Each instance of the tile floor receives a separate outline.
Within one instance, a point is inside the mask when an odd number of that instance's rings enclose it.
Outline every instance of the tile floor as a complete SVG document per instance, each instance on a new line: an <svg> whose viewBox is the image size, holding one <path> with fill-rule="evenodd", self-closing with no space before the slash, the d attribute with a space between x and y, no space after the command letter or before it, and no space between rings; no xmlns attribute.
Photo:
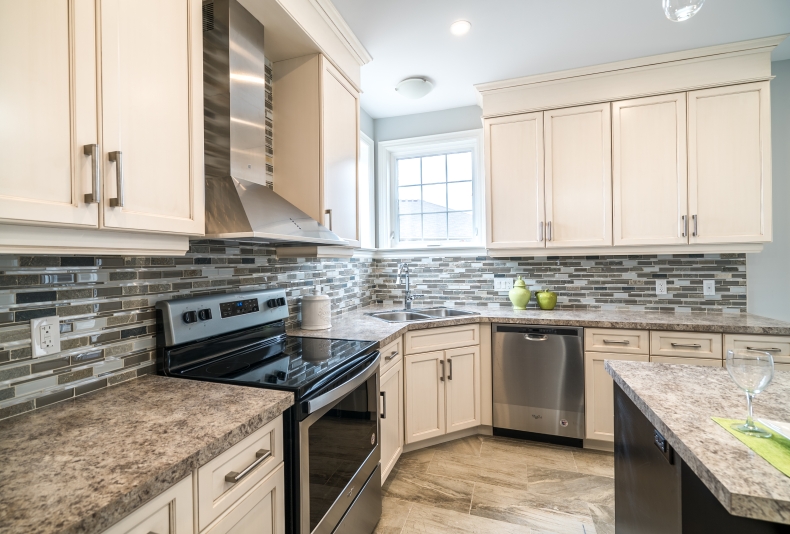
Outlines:
<svg viewBox="0 0 790 534"><path fill-rule="evenodd" d="M489 436L472 436L402 455L383 487L383 510L382 517L374 534L437 534L441 533L518 534L614 534L614 489L613 454Z"/></svg>

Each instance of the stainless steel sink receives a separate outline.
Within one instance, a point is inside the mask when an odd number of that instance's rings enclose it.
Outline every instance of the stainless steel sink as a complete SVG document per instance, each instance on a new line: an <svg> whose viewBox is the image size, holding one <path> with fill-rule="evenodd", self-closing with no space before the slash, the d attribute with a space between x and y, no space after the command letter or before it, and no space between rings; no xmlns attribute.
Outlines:
<svg viewBox="0 0 790 534"><path fill-rule="evenodd" d="M412 322L425 321L439 318L474 315L480 315L476 312L450 309L442 307L437 308L406 310L391 311L368 313L369 316L388 322Z"/></svg>

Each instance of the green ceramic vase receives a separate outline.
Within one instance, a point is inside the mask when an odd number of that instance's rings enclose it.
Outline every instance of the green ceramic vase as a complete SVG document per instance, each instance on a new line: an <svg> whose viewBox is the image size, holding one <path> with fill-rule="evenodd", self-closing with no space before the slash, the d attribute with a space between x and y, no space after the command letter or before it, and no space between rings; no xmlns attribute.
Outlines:
<svg viewBox="0 0 790 534"><path fill-rule="evenodd" d="M527 289L523 279L519 275L514 283L514 287L509 292L509 298L511 301L514 309L519 310L524 310L531 298L531 291Z"/></svg>
<svg viewBox="0 0 790 534"><path fill-rule="evenodd" d="M536 299L540 309L545 310L553 310L556 305L557 299L557 294L551 291L545 290L540 291L536 292Z"/></svg>

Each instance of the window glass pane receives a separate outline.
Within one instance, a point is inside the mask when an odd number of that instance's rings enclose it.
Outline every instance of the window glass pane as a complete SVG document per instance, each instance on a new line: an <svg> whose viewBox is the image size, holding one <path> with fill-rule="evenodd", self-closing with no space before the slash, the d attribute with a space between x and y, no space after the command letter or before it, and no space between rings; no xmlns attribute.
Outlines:
<svg viewBox="0 0 790 534"><path fill-rule="evenodd" d="M408 187L398 187L398 193L399 205L398 209L400 214L421 213L420 204L421 186L410 186Z"/></svg>
<svg viewBox="0 0 790 534"><path fill-rule="evenodd" d="M446 180L446 159L445 155L426 157L422 158L422 184L445 182Z"/></svg>
<svg viewBox="0 0 790 534"><path fill-rule="evenodd" d="M458 183L452 183L448 184L448 198L450 211L468 210L472 210L473 206L473 201L472 182L462 182Z"/></svg>
<svg viewBox="0 0 790 534"><path fill-rule="evenodd" d="M448 181L472 181L472 152L464 152L462 153L450 154L447 155L447 165Z"/></svg>
<svg viewBox="0 0 790 534"><path fill-rule="evenodd" d="M426 240L447 239L447 213L435 213L433 214L427 214L423 215L423 238Z"/></svg>
<svg viewBox="0 0 790 534"><path fill-rule="evenodd" d="M427 185L422 187L423 195L423 200L422 209L423 213L436 212L443 212L447 210L446 184L442 183L443 184Z"/></svg>
<svg viewBox="0 0 790 534"><path fill-rule="evenodd" d="M401 241L406 240L418 240L422 239L421 220L422 215L416 214L418 215L401 215L399 218L399 237Z"/></svg>
<svg viewBox="0 0 790 534"><path fill-rule="evenodd" d="M398 185L415 185L420 183L420 158L412 158L408 159L401 159L397 160L397 173Z"/></svg>
<svg viewBox="0 0 790 534"><path fill-rule="evenodd" d="M473 216L471 211L468 212L450 212L448 215L448 232L449 238L473 238Z"/></svg>

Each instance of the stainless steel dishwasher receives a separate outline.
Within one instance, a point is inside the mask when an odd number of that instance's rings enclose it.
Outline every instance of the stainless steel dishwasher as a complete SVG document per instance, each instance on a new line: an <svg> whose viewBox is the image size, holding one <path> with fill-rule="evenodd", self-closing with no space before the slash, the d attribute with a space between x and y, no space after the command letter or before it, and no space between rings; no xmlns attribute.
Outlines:
<svg viewBox="0 0 790 534"><path fill-rule="evenodd" d="M584 436L584 383L583 328L501 324L493 324L493 424L495 434L512 435L522 433L539 434L569 439L568 444L582 445L580 441Z"/></svg>

